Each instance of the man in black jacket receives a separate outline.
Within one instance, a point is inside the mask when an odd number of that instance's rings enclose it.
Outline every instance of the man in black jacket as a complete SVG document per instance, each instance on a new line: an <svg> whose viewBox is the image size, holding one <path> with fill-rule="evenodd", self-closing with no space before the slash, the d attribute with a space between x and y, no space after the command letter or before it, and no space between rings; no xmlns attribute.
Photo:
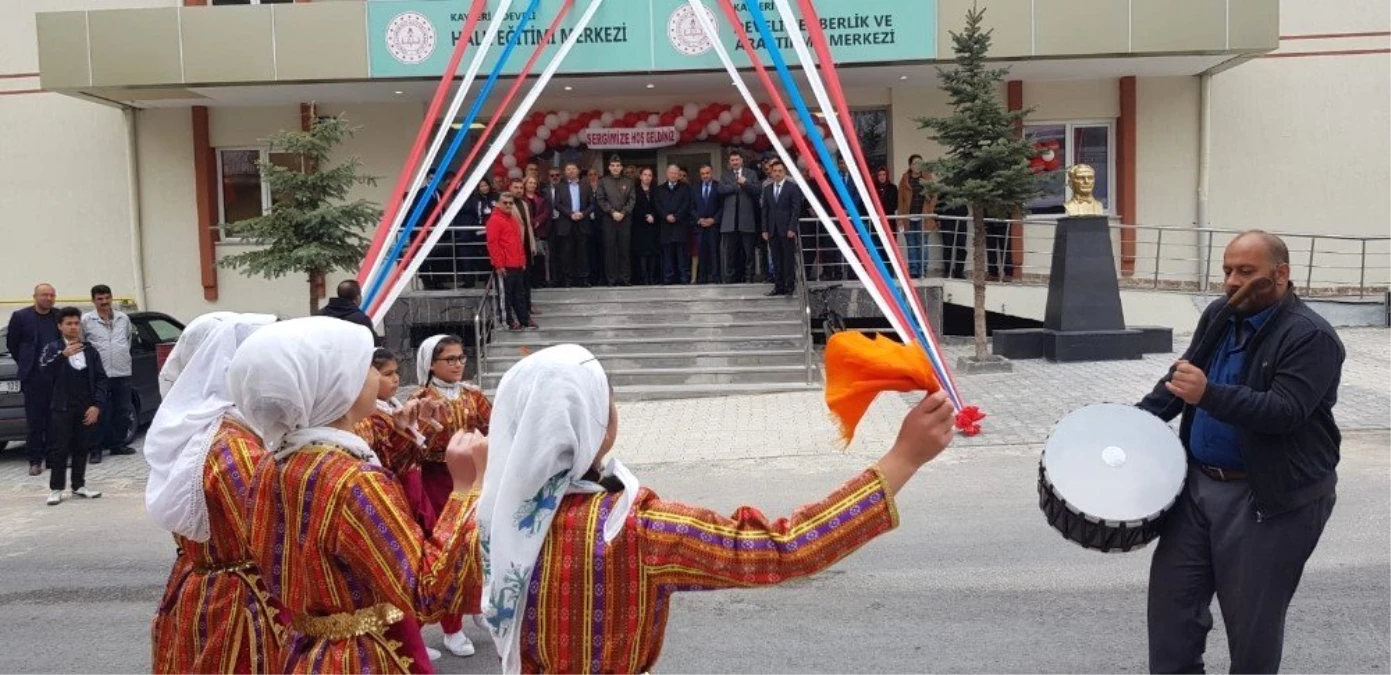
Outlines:
<svg viewBox="0 0 1391 675"><path fill-rule="evenodd" d="M660 228L661 246L664 270L664 283L668 285L691 283L690 258L688 247L692 232L691 223L694 213L694 203L689 186L680 180L680 168L674 163L667 168L667 181L659 185L655 191L654 205Z"/></svg>
<svg viewBox="0 0 1391 675"><path fill-rule="evenodd" d="M1285 615L1304 568L1334 507L1340 436L1333 414L1345 351L1330 324L1301 302L1290 283L1288 248L1277 236L1250 230L1229 243L1223 259L1227 295L1262 276L1275 282L1270 292L1252 295L1228 322L1210 323L1226 300L1214 302L1199 321L1192 346L1175 366L1171 381L1162 380L1138 406L1168 421L1181 412L1181 437L1190 457L1187 482L1167 518L1152 560L1148 598L1149 665L1153 672L1202 672L1207 632L1212 628L1211 599L1216 592L1228 633L1232 672L1277 672L1281 658ZM1191 362L1208 334L1223 337L1206 363Z"/></svg>
<svg viewBox="0 0 1391 675"><path fill-rule="evenodd" d="M26 449L30 476L40 476L51 441L48 436L51 394L49 379L42 376L39 366L40 357L44 346L59 338L57 311L54 307L56 292L52 284L40 283L33 289L34 306L19 309L10 316L6 337L6 347L16 363L24 399L27 432Z"/></svg>
<svg viewBox="0 0 1391 675"><path fill-rule="evenodd" d="M361 287L356 280L349 279L341 282L337 287L337 297L331 299L318 313L321 316L336 318L363 326L371 332L375 343L380 345L381 340L376 334L371 319L361 310Z"/></svg>
<svg viewBox="0 0 1391 675"><path fill-rule="evenodd" d="M764 188L761 199L762 209L763 239L767 241L773 257L773 268L775 272L774 287L768 296L789 295L795 290L796 278L796 267L799 263L798 219L802 211L802 194L796 184L786 179L786 169L780 161L775 161L770 164L771 183Z"/></svg>
<svg viewBox="0 0 1391 675"><path fill-rule="evenodd" d="M70 462L72 495L83 498L99 498L101 493L85 487L85 473L89 447L95 439L94 431L107 402L107 378L97 349L82 341L81 311L74 307L65 307L58 311L60 338L44 346L38 363L43 375L52 385L51 412L49 431L50 452L48 462L50 473L50 494L46 503L51 506L60 504Z"/></svg>

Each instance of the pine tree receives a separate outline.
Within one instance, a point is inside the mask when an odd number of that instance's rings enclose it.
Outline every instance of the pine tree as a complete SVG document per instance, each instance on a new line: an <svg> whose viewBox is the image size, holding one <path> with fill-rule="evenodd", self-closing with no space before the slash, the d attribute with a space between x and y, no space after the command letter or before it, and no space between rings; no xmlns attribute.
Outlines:
<svg viewBox="0 0 1391 675"><path fill-rule="evenodd" d="M954 68L937 68L945 90L949 95L954 113L945 118L918 118L919 127L936 133L929 137L945 147L946 154L927 165L934 179L924 188L950 206L968 206L972 215L975 360L988 361L986 340L985 279L987 215L1005 217L1021 209L1023 204L1040 193L1040 185L1027 164L1036 152L1018 131L1031 110L1007 111L997 95L1010 70L987 68L986 57L990 47L992 31L981 28L985 10L974 7L967 14L963 32L951 32L956 57Z"/></svg>
<svg viewBox="0 0 1391 675"><path fill-rule="evenodd" d="M331 151L358 130L349 126L345 116L316 118L309 131L281 131L262 141L277 155L277 162L258 161L261 176L270 189L273 200L268 214L235 223L231 232L258 247L254 250L221 259L220 266L242 270L243 275L278 278L288 273L304 273L308 276L310 313L318 312L319 304L314 289L333 270L357 269L369 243L363 233L380 219L382 212L376 203L361 199L347 202L350 191L357 185L375 185L376 177L358 174L363 162L355 156L329 168Z"/></svg>

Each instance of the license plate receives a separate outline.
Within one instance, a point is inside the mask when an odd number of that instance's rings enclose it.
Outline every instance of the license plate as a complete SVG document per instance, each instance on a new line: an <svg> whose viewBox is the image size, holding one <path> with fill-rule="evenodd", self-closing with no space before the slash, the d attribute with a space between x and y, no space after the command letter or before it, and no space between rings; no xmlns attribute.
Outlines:
<svg viewBox="0 0 1391 675"><path fill-rule="evenodd" d="M21 386L19 381L0 381L0 393L19 393L21 390Z"/></svg>

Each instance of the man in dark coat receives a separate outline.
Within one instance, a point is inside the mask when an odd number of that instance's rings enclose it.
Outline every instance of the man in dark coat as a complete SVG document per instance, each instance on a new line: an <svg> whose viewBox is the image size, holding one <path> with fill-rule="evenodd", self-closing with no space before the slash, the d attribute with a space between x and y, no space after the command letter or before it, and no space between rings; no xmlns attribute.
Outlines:
<svg viewBox="0 0 1391 675"><path fill-rule="evenodd" d="M592 217L594 210L593 190L589 184L581 180L578 165L572 161L565 165L565 182L557 187L557 194L552 206L558 215L552 235L556 239L560 262L561 276L567 286L572 285L583 287L590 287L589 241L593 233Z"/></svg>
<svg viewBox="0 0 1391 675"><path fill-rule="evenodd" d="M729 157L729 170L722 175L719 184L719 193L723 199L721 226L721 266L725 283L737 283L753 281L756 259L756 245L759 230L757 220L760 187L758 177L753 169L745 167L743 157L736 152Z"/></svg>
<svg viewBox="0 0 1391 675"><path fill-rule="evenodd" d="M49 453L50 489L47 504L52 507L61 503L70 466L72 495L81 498L99 498L102 494L85 486L85 471L91 446L103 411L108 405L108 382L99 353L95 347L83 341L81 311L74 307L65 307L58 311L60 337L43 347L37 366L50 385Z"/></svg>
<svg viewBox="0 0 1391 675"><path fill-rule="evenodd" d="M33 289L34 306L17 310L10 317L6 337L6 348L18 366L18 375L24 399L27 429L26 454L29 461L29 476L41 475L48 450L48 431L51 393L49 379L41 376L38 364L41 352L44 346L59 339L58 316L53 307L56 300L56 292L52 284L40 283Z"/></svg>
<svg viewBox="0 0 1391 675"><path fill-rule="evenodd" d="M381 341L375 332L373 323L361 308L362 296L360 284L355 280L350 279L342 281L337 287L336 297L331 299L325 306L319 310L318 315L340 319L363 326L372 333L374 341L379 345Z"/></svg>
<svg viewBox="0 0 1391 675"><path fill-rule="evenodd" d="M631 215L635 205L635 184L633 179L623 174L623 164L619 155L612 155L607 165L608 173L600 179L595 197L603 238L606 282L610 286L631 286Z"/></svg>
<svg viewBox="0 0 1391 675"><path fill-rule="evenodd" d="M687 283L691 281L688 245L691 235L691 226L694 204L689 186L680 181L680 168L674 164L667 167L667 180L656 189L655 208L661 227L661 241L664 270L664 283L668 285Z"/></svg>
<svg viewBox="0 0 1391 675"><path fill-rule="evenodd" d="M701 181L693 187L694 213L694 220L697 227L698 245L698 284L718 283L721 281L720 276L719 255L721 234L720 230L723 216L723 200L720 196L718 186L714 180L713 167L707 164L701 166L699 172Z"/></svg>
<svg viewBox="0 0 1391 675"><path fill-rule="evenodd" d="M795 266L798 265L799 235L798 219L802 211L803 198L798 187L786 178L786 171L781 162L774 162L771 166L771 182L763 188L762 205L763 239L768 242L776 275L773 289L768 295L790 295L795 288L796 282Z"/></svg>

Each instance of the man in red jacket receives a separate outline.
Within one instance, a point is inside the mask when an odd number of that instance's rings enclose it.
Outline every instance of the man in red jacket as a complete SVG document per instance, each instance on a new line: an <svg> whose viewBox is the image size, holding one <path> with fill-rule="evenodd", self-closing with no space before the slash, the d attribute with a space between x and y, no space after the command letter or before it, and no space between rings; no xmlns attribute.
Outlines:
<svg viewBox="0 0 1391 675"><path fill-rule="evenodd" d="M485 231L487 246L491 263L501 282L502 290L501 297L507 316L510 330L520 330L524 327L533 329L538 328L531 318L524 288L526 256L522 235L522 222L518 213L515 195L509 192L501 192L495 208L487 221Z"/></svg>

